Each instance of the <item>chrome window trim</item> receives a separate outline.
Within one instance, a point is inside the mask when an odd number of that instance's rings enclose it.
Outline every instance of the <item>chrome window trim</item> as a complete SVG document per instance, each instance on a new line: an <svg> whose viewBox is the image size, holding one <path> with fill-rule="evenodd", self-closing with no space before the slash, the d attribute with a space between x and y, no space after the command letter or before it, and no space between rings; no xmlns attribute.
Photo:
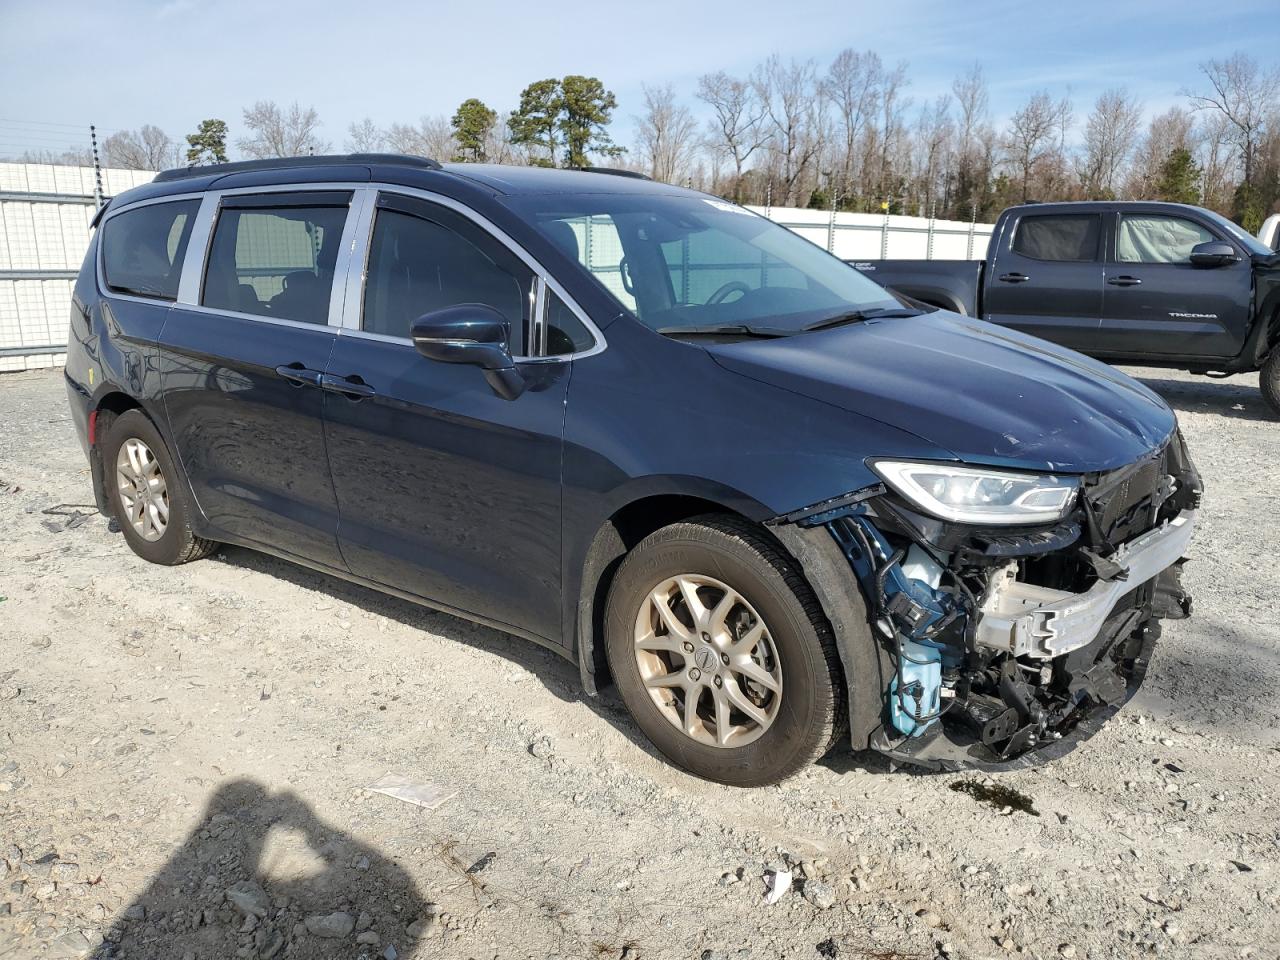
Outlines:
<svg viewBox="0 0 1280 960"><path fill-rule="evenodd" d="M95 280L102 295L118 300L155 305L171 306L181 301L190 252L197 240L206 198L200 191L139 200L113 210L109 208L97 225L97 229L100 233L109 221L119 215L145 206L195 200L201 204L196 213L184 258L177 294L174 299L163 297L150 297L113 291L107 283L104 254L105 245L100 239L95 256Z"/></svg>
<svg viewBox="0 0 1280 960"><path fill-rule="evenodd" d="M109 293L112 297L152 304L178 305L195 312L311 329L329 326L343 335L412 346L412 339L365 332L359 329L368 256L379 192L420 199L449 209L471 220L525 263L535 275L539 304L535 314L535 326L541 326L542 351L545 347L547 290L554 292L583 324L596 342L586 350L550 356L544 353L513 356L516 362L549 362L582 359L603 352L608 345L604 334L553 275L518 243L489 220L461 202L438 193L392 183L380 182L323 181L319 182L269 184L175 194L137 201L106 213L99 227L116 215L144 205L197 199L201 201L187 246L176 301ZM205 272L217 220L225 197L276 193L285 194L329 190L349 191L353 194L340 241L326 325L207 307L200 303ZM97 270L100 289L107 291L102 263L102 244L98 245Z"/></svg>
<svg viewBox="0 0 1280 960"><path fill-rule="evenodd" d="M394 184L377 182L365 185L372 193L385 193L419 199L442 206L467 218L508 249L529 267L538 282L536 292L545 308L545 288L553 290L584 325L595 341L589 349L573 353L548 356L541 354L525 354L512 357L516 362L573 360L585 358L603 352L607 345L604 335L558 281L539 262L511 237L485 217L455 199L425 190ZM412 345L412 338L367 333L359 329L368 255L377 205L376 198L371 198L367 206L365 229L358 230L350 257L345 308L341 320L342 334ZM541 315L539 310L535 315L535 327ZM358 262L360 266L358 273L354 268ZM354 287L356 296L351 296Z"/></svg>
<svg viewBox="0 0 1280 960"><path fill-rule="evenodd" d="M542 357L547 356L547 287L546 280L540 275L536 275L535 282L534 304L532 311L532 322L529 336L533 346L532 355Z"/></svg>
<svg viewBox="0 0 1280 960"><path fill-rule="evenodd" d="M262 315L205 306L201 304L173 304L187 312L236 319L259 321L273 325L291 327L316 331L326 331L333 334L339 331L332 322L320 323L315 323L293 320L287 318Z"/></svg>

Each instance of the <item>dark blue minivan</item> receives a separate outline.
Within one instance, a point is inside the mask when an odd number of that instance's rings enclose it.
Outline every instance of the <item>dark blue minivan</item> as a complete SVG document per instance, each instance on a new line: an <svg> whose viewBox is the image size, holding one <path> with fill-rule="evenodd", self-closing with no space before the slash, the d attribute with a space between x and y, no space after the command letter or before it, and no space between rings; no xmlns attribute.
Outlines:
<svg viewBox="0 0 1280 960"><path fill-rule="evenodd" d="M1063 753L1118 709L1141 681L1160 622L1191 610L1178 576L1200 501L1200 483L1169 408L1147 389L1109 367L1052 344L896 296L810 242L733 203L622 172L440 164L419 158L355 154L170 170L105 207L75 288L66 376L72 411L92 467L97 504L143 559L173 565L206 556L219 542L247 546L529 638L576 661L588 694L611 679L637 724L665 756L698 775L736 785L764 785L791 775L843 740L933 770L1022 764Z"/></svg>

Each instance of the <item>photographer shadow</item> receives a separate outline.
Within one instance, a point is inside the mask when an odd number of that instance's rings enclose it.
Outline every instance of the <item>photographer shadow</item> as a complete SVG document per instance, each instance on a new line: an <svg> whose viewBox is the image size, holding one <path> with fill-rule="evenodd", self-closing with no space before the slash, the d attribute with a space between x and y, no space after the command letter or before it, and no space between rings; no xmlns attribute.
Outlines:
<svg viewBox="0 0 1280 960"><path fill-rule="evenodd" d="M424 898L408 872L395 861L319 819L310 806L292 792L273 792L250 779L227 781L212 795L201 821L133 903L117 917L92 955L93 960L166 960L220 958L326 958L383 957L391 946L400 959L414 957L423 927L429 935L436 923L436 907Z"/></svg>

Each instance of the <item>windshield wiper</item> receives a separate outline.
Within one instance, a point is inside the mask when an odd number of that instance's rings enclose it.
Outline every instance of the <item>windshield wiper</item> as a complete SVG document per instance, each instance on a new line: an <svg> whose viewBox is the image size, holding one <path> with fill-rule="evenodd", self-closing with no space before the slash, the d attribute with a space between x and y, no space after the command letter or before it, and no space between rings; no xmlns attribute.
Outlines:
<svg viewBox="0 0 1280 960"><path fill-rule="evenodd" d="M741 324L701 327L690 327L672 326L657 328L658 333L669 336L743 336L763 338L777 338L791 335L795 331L786 331L777 329L753 327Z"/></svg>
<svg viewBox="0 0 1280 960"><path fill-rule="evenodd" d="M906 308L877 308L873 309L848 311L810 324L801 329L805 332L810 332L852 323L875 319L918 316L922 315L923 311Z"/></svg>

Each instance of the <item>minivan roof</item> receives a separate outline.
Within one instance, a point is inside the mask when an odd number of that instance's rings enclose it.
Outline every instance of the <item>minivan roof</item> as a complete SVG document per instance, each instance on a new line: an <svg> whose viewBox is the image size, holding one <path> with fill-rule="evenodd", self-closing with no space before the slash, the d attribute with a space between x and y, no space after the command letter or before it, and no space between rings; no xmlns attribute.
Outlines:
<svg viewBox="0 0 1280 960"><path fill-rule="evenodd" d="M110 205L115 209L134 202L171 195L254 186L267 186L329 181L376 182L439 190L453 194L490 195L622 193L693 193L683 188L656 182L637 172L608 168L558 169L535 166L461 163L442 164L429 158L395 154L348 154L341 155L267 159L188 167L163 171L151 182L121 193Z"/></svg>

